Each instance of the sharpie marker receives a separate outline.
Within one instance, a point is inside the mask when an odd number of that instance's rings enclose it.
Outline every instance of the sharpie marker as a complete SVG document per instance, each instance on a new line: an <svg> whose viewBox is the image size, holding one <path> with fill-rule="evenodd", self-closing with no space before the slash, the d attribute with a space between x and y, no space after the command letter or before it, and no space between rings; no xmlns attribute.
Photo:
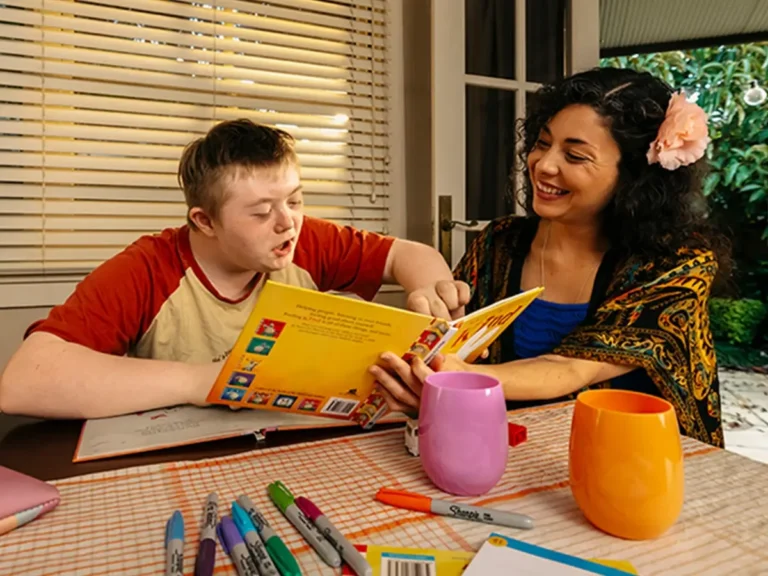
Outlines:
<svg viewBox="0 0 768 576"><path fill-rule="evenodd" d="M525 515L440 500L413 493L382 488L378 492L374 498L384 503L402 508L474 521L523 529L533 529L533 519Z"/></svg>
<svg viewBox="0 0 768 576"><path fill-rule="evenodd" d="M298 507L307 517L311 519L320 531L341 555L343 559L358 576L373 576L373 570L371 566L366 560L358 551L339 531L322 512L319 508L308 499L304 497L299 497L294 501Z"/></svg>
<svg viewBox="0 0 768 576"><path fill-rule="evenodd" d="M183 576L184 530L184 523L182 514L177 510L173 514L166 524L165 542L166 554L166 567L165 572L166 576Z"/></svg>
<svg viewBox="0 0 768 576"><path fill-rule="evenodd" d="M208 495L203 512L201 524L199 546L195 566L195 576L212 576L215 564L216 546L216 529L218 521L218 501L217 494L214 492Z"/></svg>
<svg viewBox="0 0 768 576"><path fill-rule="evenodd" d="M233 520L238 530L242 536L251 555L255 561L261 576L281 576L270 557L264 543L259 536L253 523L247 514L237 502L233 502L231 508Z"/></svg>
<svg viewBox="0 0 768 576"><path fill-rule="evenodd" d="M248 515L262 540L272 560L277 567L282 576L302 576L298 563L285 544L273 530L265 518L255 506L249 497L245 495L241 495L238 499L237 502Z"/></svg>
<svg viewBox="0 0 768 576"><path fill-rule="evenodd" d="M340 567L342 563L341 557L331 544L308 518L299 510L294 501L294 497L285 485L278 481L268 485L268 491L271 498L284 515L296 528L327 564L332 567Z"/></svg>
<svg viewBox="0 0 768 576"><path fill-rule="evenodd" d="M226 553L230 556L239 576L259 576L258 569L233 521L230 517L226 516L221 519L217 528L217 532L221 543Z"/></svg>

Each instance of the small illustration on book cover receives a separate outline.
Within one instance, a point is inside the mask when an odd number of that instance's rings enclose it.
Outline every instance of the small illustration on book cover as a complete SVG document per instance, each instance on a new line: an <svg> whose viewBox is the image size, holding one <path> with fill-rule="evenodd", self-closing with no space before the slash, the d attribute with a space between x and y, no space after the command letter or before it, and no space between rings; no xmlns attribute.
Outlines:
<svg viewBox="0 0 768 576"><path fill-rule="evenodd" d="M279 337L286 325L286 323L264 318L261 322L256 331L256 335L275 339Z"/></svg>

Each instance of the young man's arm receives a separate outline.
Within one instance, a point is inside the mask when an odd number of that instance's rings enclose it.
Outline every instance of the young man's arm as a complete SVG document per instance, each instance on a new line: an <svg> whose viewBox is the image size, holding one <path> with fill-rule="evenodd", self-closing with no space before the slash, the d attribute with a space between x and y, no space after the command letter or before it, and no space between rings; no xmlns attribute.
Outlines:
<svg viewBox="0 0 768 576"><path fill-rule="evenodd" d="M384 283L396 283L402 286L408 294L407 308L413 311L447 319L457 318L464 315L464 306L470 301L470 291L467 283L455 281L452 272L440 253L431 246L406 240L396 239L390 249L384 271Z"/></svg>
<svg viewBox="0 0 768 576"><path fill-rule="evenodd" d="M0 377L0 412L50 418L97 418L188 403L202 404L220 369L220 365L212 363L200 365L116 356L92 350L84 346L66 341L48 332L35 332L28 337L11 359Z"/></svg>
<svg viewBox="0 0 768 576"><path fill-rule="evenodd" d="M401 285L408 294L408 307L413 311L449 319L463 315L463 307L469 300L469 287L463 282L455 282L450 269L438 251L426 245L336 224L320 219L305 217L295 261L298 265L309 269L319 289L352 292L370 301L384 283Z"/></svg>
<svg viewBox="0 0 768 576"><path fill-rule="evenodd" d="M130 358L126 355L148 329L161 306L178 286L183 276L183 266L175 252L176 245L173 237L162 236L139 241L101 265L82 281L64 304L55 307L43 321L34 323L28 330L25 340L0 377L0 408L3 412L45 417L84 418L108 416L190 402L203 403L208 389L215 379L217 366L187 366L179 363Z"/></svg>

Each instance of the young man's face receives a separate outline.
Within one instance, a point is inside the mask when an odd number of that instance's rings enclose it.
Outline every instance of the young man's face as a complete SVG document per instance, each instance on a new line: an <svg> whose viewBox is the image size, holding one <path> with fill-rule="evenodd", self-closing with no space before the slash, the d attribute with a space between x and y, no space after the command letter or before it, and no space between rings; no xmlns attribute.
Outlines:
<svg viewBox="0 0 768 576"><path fill-rule="evenodd" d="M267 273L283 269L292 262L296 245L303 222L303 199L298 168L291 163L279 166L251 169L238 169L223 177L219 184L222 188L224 201L214 226L220 250L233 271L253 271Z"/></svg>

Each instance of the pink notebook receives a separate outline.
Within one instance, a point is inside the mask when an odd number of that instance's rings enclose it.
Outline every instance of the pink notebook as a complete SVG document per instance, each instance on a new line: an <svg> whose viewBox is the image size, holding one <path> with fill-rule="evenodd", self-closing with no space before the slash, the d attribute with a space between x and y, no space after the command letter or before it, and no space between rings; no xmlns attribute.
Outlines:
<svg viewBox="0 0 768 576"><path fill-rule="evenodd" d="M55 486L2 466L0 466L0 534L4 534L29 522L41 516L56 507L60 500L60 495L58 490Z"/></svg>

